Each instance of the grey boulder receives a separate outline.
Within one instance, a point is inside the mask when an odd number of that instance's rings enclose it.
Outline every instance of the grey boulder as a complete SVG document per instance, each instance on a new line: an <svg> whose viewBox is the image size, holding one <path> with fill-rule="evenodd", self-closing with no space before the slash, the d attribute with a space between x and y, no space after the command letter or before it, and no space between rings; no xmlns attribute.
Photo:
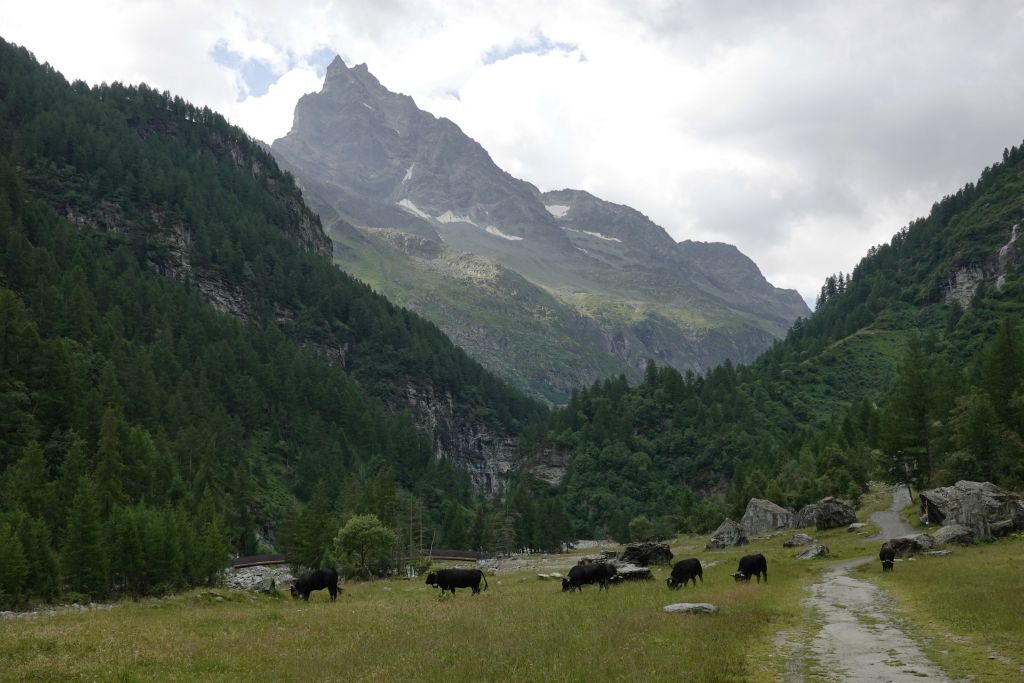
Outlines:
<svg viewBox="0 0 1024 683"><path fill-rule="evenodd" d="M710 549L735 547L740 545L744 545L749 542L741 526L732 520L727 518L722 523L714 533L706 544L706 548Z"/></svg>
<svg viewBox="0 0 1024 683"><path fill-rule="evenodd" d="M829 550L827 546L821 545L811 545L795 555L795 558L799 560L805 560L828 556Z"/></svg>
<svg viewBox="0 0 1024 683"><path fill-rule="evenodd" d="M972 544L975 539L974 532L969 527L959 524L949 524L951 525L941 527L932 534L936 545L947 545L951 544L968 545Z"/></svg>
<svg viewBox="0 0 1024 683"><path fill-rule="evenodd" d="M920 492L921 510L930 523L945 525L960 524L971 529L977 539L992 538L1024 529L1024 497L1001 488L989 482L977 482L962 480L951 486Z"/></svg>
<svg viewBox="0 0 1024 683"><path fill-rule="evenodd" d="M717 607L708 603L673 603L663 607L663 611L667 613L686 613L711 614L718 611Z"/></svg>
<svg viewBox="0 0 1024 683"><path fill-rule="evenodd" d="M748 503L744 514L740 522L741 527L747 535L759 534L783 529L794 528L795 516L793 512L768 500L752 498Z"/></svg>
<svg viewBox="0 0 1024 683"><path fill-rule="evenodd" d="M846 526L857 522L856 515L852 507L847 503L835 497L827 497L815 503L810 504L801 509L797 514L796 527L801 528L813 526L819 530L824 530Z"/></svg>
<svg viewBox="0 0 1024 683"><path fill-rule="evenodd" d="M810 536L801 532L799 532L794 534L791 538L782 543L783 547L797 547L810 544L815 540Z"/></svg>

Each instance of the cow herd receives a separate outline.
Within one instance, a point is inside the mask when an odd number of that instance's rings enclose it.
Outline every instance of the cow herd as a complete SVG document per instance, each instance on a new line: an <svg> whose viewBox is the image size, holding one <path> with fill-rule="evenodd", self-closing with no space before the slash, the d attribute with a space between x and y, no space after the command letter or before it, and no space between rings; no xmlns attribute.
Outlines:
<svg viewBox="0 0 1024 683"><path fill-rule="evenodd" d="M562 582L562 592L582 591L584 585L597 584L600 590L608 590L612 582L618 578L615 566L611 564L586 560L572 567ZM456 588L470 588L474 595L481 592L481 582L485 591L488 587L486 576L481 569L442 569L427 575L425 584L440 588L442 595L449 590L454 596ZM327 588L333 602L340 591L337 571L332 568L303 573L295 582L291 589L292 596L308 601L310 592ZM690 558L676 562L666 582L668 588L677 590L691 582L696 588L698 578L703 584L703 566L698 558ZM763 578L766 584L768 580L767 560L763 554L744 555L739 561L737 570L732 576L736 582L747 582L754 576L759 584ZM892 547L885 543L879 554L883 571L892 571L896 554Z"/></svg>

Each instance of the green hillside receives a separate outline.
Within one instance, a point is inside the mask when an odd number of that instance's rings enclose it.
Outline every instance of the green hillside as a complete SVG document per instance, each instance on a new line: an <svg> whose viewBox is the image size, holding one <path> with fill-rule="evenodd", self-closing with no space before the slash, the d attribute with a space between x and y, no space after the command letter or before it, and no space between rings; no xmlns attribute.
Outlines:
<svg viewBox="0 0 1024 683"><path fill-rule="evenodd" d="M351 513L373 512L408 545L431 535L453 516L493 515L476 497L465 473L439 458L408 417L387 408L407 386L425 386L451 396L457 412L511 434L544 411L543 406L508 387L453 345L434 325L392 304L329 263L329 242L292 181L256 143L218 115L144 86L70 84L21 48L0 42L0 556L0 604L17 604L69 590L95 597L113 594L149 594L212 581L230 552L251 554L272 541L298 565L319 565L340 519Z"/></svg>
<svg viewBox="0 0 1024 683"><path fill-rule="evenodd" d="M739 515L752 495L796 507L830 494L856 498L870 477L893 478L908 468L919 485L945 484L960 478L988 480L1013 487L1024 485L1024 343L1018 324L1024 305L1023 252L1015 241L1024 212L1024 149L1014 147L975 182L935 204L930 214L899 231L889 243L871 249L851 274L827 277L814 315L796 323L787 336L749 366L721 365L702 377L650 365L643 381L633 388L620 378L580 391L541 428L531 431L523 450L534 465L559 452L569 464L559 489L582 534L610 533L619 539L629 537L628 522L641 515L652 519L660 533L705 530L716 525L724 514Z"/></svg>

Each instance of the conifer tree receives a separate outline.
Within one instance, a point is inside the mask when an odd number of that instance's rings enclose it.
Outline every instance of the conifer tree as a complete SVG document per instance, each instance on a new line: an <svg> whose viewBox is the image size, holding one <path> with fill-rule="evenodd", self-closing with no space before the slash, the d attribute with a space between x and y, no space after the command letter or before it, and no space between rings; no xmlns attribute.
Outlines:
<svg viewBox="0 0 1024 683"><path fill-rule="evenodd" d="M69 513L66 531L61 553L61 565L62 573L72 590L95 597L102 597L106 592L107 568L105 550L103 542L99 503L94 485L90 477L81 477Z"/></svg>

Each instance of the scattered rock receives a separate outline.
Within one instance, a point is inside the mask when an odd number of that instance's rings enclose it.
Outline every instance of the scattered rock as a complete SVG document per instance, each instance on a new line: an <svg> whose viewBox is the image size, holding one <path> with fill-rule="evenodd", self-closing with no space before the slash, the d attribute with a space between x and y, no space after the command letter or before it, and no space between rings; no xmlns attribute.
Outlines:
<svg viewBox="0 0 1024 683"><path fill-rule="evenodd" d="M733 520L726 518L710 538L706 545L707 549L734 547L747 544L748 540L741 527Z"/></svg>
<svg viewBox="0 0 1024 683"><path fill-rule="evenodd" d="M930 535L925 533L913 534L890 539L888 543L895 551L897 558L908 558L912 555L933 549L935 544L934 538Z"/></svg>
<svg viewBox="0 0 1024 683"><path fill-rule="evenodd" d="M953 552L947 549L943 549L945 550L929 551L922 554L929 556L945 556L949 555Z"/></svg>
<svg viewBox="0 0 1024 683"><path fill-rule="evenodd" d="M550 580L552 577L548 574L540 573L537 575L539 579L544 580Z"/></svg>
<svg viewBox="0 0 1024 683"><path fill-rule="evenodd" d="M293 584L295 579L287 565L270 565L268 566L254 566L239 568L230 568L225 571L220 582L224 587L234 590L239 590L265 592L271 592L270 585L275 591L279 588L289 587Z"/></svg>
<svg viewBox="0 0 1024 683"><path fill-rule="evenodd" d="M835 497L827 497L817 502L807 505L798 512L795 527L802 528L813 526L819 530L824 530L846 526L857 521L855 512L849 504Z"/></svg>
<svg viewBox="0 0 1024 683"><path fill-rule="evenodd" d="M949 524L951 525L941 527L932 534L936 545L947 545L953 543L963 545L970 545L975 541L974 532L969 527L959 524Z"/></svg>
<svg viewBox="0 0 1024 683"><path fill-rule="evenodd" d="M626 563L645 566L654 565L666 565L671 564L673 555L667 543L655 542L643 542L628 545L619 558L621 562Z"/></svg>
<svg viewBox="0 0 1024 683"><path fill-rule="evenodd" d="M930 523L946 525L958 524L971 528L976 539L984 539L1006 534L1016 530L1024 530L1024 497L1001 488L989 482L977 482L962 480L952 486L933 489L920 493L921 513L926 514Z"/></svg>
<svg viewBox="0 0 1024 683"><path fill-rule="evenodd" d="M744 514L740 522L740 526L748 536L783 529L794 528L795 516L793 512L768 500L752 498L748 503Z"/></svg>
<svg viewBox="0 0 1024 683"><path fill-rule="evenodd" d="M552 572L548 575L553 579L559 579L563 578L562 574L559 572Z"/></svg>
<svg viewBox="0 0 1024 683"><path fill-rule="evenodd" d="M647 580L654 580L653 574L649 567L628 563L615 563L617 574L614 580L624 581Z"/></svg>
<svg viewBox="0 0 1024 683"><path fill-rule="evenodd" d="M847 532L855 532L860 530L866 527L868 525L865 523L856 522L851 524L847 527Z"/></svg>
<svg viewBox="0 0 1024 683"><path fill-rule="evenodd" d="M829 550L827 546L821 545L811 545L806 548L795 556L796 559L801 560L811 559L820 557L824 557L829 554Z"/></svg>
<svg viewBox="0 0 1024 683"><path fill-rule="evenodd" d="M710 614L717 612L718 608L712 604L706 603L673 603L663 607L663 611L667 613L687 613Z"/></svg>
<svg viewBox="0 0 1024 683"><path fill-rule="evenodd" d="M796 547L812 543L814 539L808 535L800 532L794 534L791 538L783 543L783 547Z"/></svg>

